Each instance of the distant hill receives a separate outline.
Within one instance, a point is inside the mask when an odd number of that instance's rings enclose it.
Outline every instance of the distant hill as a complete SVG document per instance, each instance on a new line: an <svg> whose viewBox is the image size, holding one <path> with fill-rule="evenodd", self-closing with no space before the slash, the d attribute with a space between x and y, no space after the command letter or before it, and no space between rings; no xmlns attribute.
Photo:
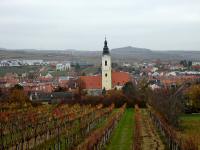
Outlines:
<svg viewBox="0 0 200 150"><path fill-rule="evenodd" d="M119 53L123 52L128 53L143 52L145 53L146 51L146 53L151 52L153 52L149 49L144 48L140 48L129 46L125 47L117 48L110 50L115 53Z"/></svg>
<svg viewBox="0 0 200 150"><path fill-rule="evenodd" d="M141 60L150 60L154 59L169 60L181 60L185 59L190 60L200 60L200 51L185 51L178 50L180 51L175 50L171 51L165 50L167 51L157 51L144 48L140 48L128 46L129 47L125 47L113 49L111 51L112 56L117 58L121 58L125 60L129 60L132 59L140 61Z"/></svg>
<svg viewBox="0 0 200 150"><path fill-rule="evenodd" d="M150 49L140 48L128 46L129 47L124 47L112 49L111 52L112 57L117 60L120 61L126 60L127 61L135 59L133 60L138 61L145 59L148 59L150 55L152 55L153 52Z"/></svg>
<svg viewBox="0 0 200 150"><path fill-rule="evenodd" d="M63 50L45 50L25 49L9 50L4 48L0 48L0 60L5 59L40 59L49 60L53 60L80 61L87 61L87 62L99 64L101 60L102 51L87 51L71 49ZM112 60L115 61L122 62L126 61L127 62L132 62L136 61L157 59L166 60L177 60L177 61L185 59L190 60L200 60L200 51L167 51L169 50L163 51L156 51L144 48L140 48L128 46L129 47L123 47L119 48L111 49Z"/></svg>

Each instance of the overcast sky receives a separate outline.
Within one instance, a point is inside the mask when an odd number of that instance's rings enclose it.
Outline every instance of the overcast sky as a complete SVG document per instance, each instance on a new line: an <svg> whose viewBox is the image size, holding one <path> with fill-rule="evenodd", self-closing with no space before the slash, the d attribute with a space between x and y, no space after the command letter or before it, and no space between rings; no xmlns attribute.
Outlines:
<svg viewBox="0 0 200 150"><path fill-rule="evenodd" d="M131 46L147 48L155 50L173 50L177 49L182 50L200 50L200 0L0 0L0 47L7 48L23 48L46 49L69 49L92 50L102 50L104 37L107 36L109 48L114 48L126 46Z"/></svg>

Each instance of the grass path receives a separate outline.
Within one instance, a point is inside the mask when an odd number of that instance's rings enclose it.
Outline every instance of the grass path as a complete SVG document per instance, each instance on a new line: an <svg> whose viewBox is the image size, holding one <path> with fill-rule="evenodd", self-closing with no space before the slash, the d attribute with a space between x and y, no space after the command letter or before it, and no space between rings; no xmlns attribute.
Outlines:
<svg viewBox="0 0 200 150"><path fill-rule="evenodd" d="M144 109L142 109L142 119L141 126L142 134L141 132L142 136L142 150L165 150L165 147L157 131L149 117L147 111Z"/></svg>
<svg viewBox="0 0 200 150"><path fill-rule="evenodd" d="M134 120L133 113L134 113L133 109L126 109L126 110L117 127L114 131L110 142L106 148L106 150L131 150L132 148L133 140L133 136Z"/></svg>

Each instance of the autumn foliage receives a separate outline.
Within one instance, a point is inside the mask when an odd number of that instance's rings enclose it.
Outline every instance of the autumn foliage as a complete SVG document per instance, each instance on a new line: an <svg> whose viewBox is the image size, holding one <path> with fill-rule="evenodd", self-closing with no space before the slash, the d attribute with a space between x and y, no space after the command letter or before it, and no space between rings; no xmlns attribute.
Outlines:
<svg viewBox="0 0 200 150"><path fill-rule="evenodd" d="M79 150L89 150L98 149L102 149L108 141L111 134L113 130L117 124L124 112L126 107L126 104L124 104L120 109L120 110L112 114L108 119L106 123L106 124L101 127L97 129L88 137L80 144L78 146L76 149Z"/></svg>
<svg viewBox="0 0 200 150"><path fill-rule="evenodd" d="M66 149L73 149L86 136L91 133L98 124L110 115L114 108L114 105L104 108L100 105L95 106L87 105L82 106L78 105L61 105L46 105L34 108L30 108L27 110L16 110L4 112L0 112L0 149L12 149L14 146L17 149L54 149L52 148L60 149L62 145L62 147ZM65 143L62 142L65 141Z"/></svg>
<svg viewBox="0 0 200 150"><path fill-rule="evenodd" d="M187 97L186 106L190 108L192 111L193 112L200 112L200 85L193 85L186 91L185 96Z"/></svg>

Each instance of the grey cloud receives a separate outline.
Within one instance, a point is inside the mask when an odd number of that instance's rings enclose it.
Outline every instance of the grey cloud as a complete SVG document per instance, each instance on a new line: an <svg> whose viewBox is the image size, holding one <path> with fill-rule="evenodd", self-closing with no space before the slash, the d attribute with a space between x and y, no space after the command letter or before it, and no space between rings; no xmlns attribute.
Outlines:
<svg viewBox="0 0 200 150"><path fill-rule="evenodd" d="M1 0L0 5L0 47L13 48L29 48L52 49L65 49L70 48L81 49L98 50L102 48L102 41L105 34L108 36L110 49L111 48L130 45L134 46L143 47L159 50L166 49L187 49L200 50L200 0L170 0L166 1L156 0L90 0L28 0Z"/></svg>

